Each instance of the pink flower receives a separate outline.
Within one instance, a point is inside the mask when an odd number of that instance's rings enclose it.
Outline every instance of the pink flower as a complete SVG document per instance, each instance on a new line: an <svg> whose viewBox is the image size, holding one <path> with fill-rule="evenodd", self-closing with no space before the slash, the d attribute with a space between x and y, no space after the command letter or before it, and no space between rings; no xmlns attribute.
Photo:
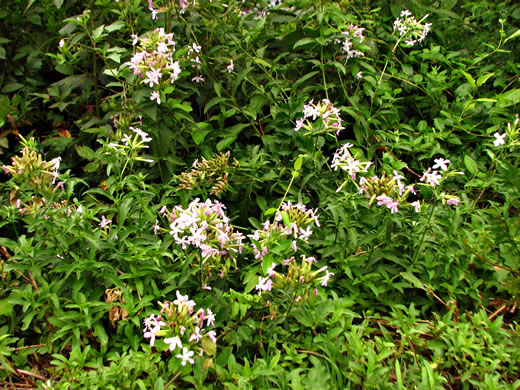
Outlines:
<svg viewBox="0 0 520 390"><path fill-rule="evenodd" d="M204 82L204 77L203 79L202 75L194 77L193 76L192 81L193 81L197 83Z"/></svg>
<svg viewBox="0 0 520 390"><path fill-rule="evenodd" d="M385 195L381 195L376 198L376 200L379 202L376 204L381 205L388 205L388 204L393 202L393 200L392 198Z"/></svg>
<svg viewBox="0 0 520 390"><path fill-rule="evenodd" d="M299 131L302 127L304 122L304 118L302 118L296 121L296 125L294 129L294 131Z"/></svg>
<svg viewBox="0 0 520 390"><path fill-rule="evenodd" d="M112 220L107 220L103 214L102 219L99 225L101 228L105 228L111 224L112 222Z"/></svg>
<svg viewBox="0 0 520 390"><path fill-rule="evenodd" d="M420 180L421 181L426 181L430 186L434 187L440 184L440 180L442 179L442 175L441 174L440 176L436 170L432 171L432 168L428 168L428 169L423 175Z"/></svg>
<svg viewBox="0 0 520 390"><path fill-rule="evenodd" d="M216 336L216 332L212 330L207 333L207 335L210 339L212 341L215 343L217 342Z"/></svg>
<svg viewBox="0 0 520 390"><path fill-rule="evenodd" d="M206 320L207 322L207 326L212 326L214 324L215 318L214 313L210 310L212 309L207 309Z"/></svg>
<svg viewBox="0 0 520 390"><path fill-rule="evenodd" d="M267 271L267 275L268 273L269 277L273 278L275 275L274 268L275 270L276 264L272 264L270 268Z"/></svg>
<svg viewBox="0 0 520 390"><path fill-rule="evenodd" d="M390 204L387 204L387 206L391 211L392 214L398 212L398 206L400 205L399 201L396 201Z"/></svg>
<svg viewBox="0 0 520 390"><path fill-rule="evenodd" d="M460 200L457 198L451 198L447 200L447 204L450 205L458 206Z"/></svg>
<svg viewBox="0 0 520 390"><path fill-rule="evenodd" d="M159 80L162 76L162 72L158 69L150 68L150 71L146 72L147 79L144 80L145 83L149 83L150 88L151 86L152 88L154 84L159 84Z"/></svg>
<svg viewBox="0 0 520 390"><path fill-rule="evenodd" d="M158 223L158 221L156 218L155 225L153 227L154 234L157 234L160 229L160 227Z"/></svg>
<svg viewBox="0 0 520 390"><path fill-rule="evenodd" d="M202 337L202 334L200 333L200 329L198 326L195 328L195 332L191 334L190 339L189 337L189 342L196 341L194 342L199 342Z"/></svg>
<svg viewBox="0 0 520 390"><path fill-rule="evenodd" d="M420 202L418 201L414 201L416 202L411 203L413 207L414 207L416 212L419 212L420 210Z"/></svg>
<svg viewBox="0 0 520 390"><path fill-rule="evenodd" d="M325 271L326 273L322 280L321 285L322 286L327 286L331 276L332 276L335 274L330 272L326 269Z"/></svg>

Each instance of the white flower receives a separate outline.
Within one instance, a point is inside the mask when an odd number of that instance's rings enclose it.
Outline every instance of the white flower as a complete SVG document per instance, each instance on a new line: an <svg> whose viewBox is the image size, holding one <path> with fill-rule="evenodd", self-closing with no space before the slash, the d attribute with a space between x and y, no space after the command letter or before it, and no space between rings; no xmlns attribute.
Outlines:
<svg viewBox="0 0 520 390"><path fill-rule="evenodd" d="M183 348L180 338L177 336L173 337L164 339L164 342L169 345L169 347L170 351L174 351L177 346L181 349Z"/></svg>
<svg viewBox="0 0 520 390"><path fill-rule="evenodd" d="M505 140L504 140L507 134L508 133L501 134L497 132L494 135L495 139L496 138L493 142L495 147L497 147L505 144Z"/></svg>
<svg viewBox="0 0 520 390"><path fill-rule="evenodd" d="M161 100L159 92L155 91L154 91L151 93L150 100L156 100L159 105L161 104Z"/></svg>
<svg viewBox="0 0 520 390"><path fill-rule="evenodd" d="M299 131L302 127L304 122L304 118L302 118L296 121L296 125L294 129L294 131Z"/></svg>
<svg viewBox="0 0 520 390"><path fill-rule="evenodd" d="M128 128L140 136L143 142L148 142L152 140L152 138L148 136L148 134L140 129L131 126Z"/></svg>
<svg viewBox="0 0 520 390"><path fill-rule="evenodd" d="M233 72L234 68L234 64L232 58L230 61L230 65L227 66L227 69L229 73Z"/></svg>
<svg viewBox="0 0 520 390"><path fill-rule="evenodd" d="M193 351L189 351L186 347L183 347L183 351L181 356L181 354L177 354L176 357L180 359L182 359L181 365L184 366L185 366L187 361L188 362L191 364L194 364L194 360L190 357L194 355L194 353Z"/></svg>
<svg viewBox="0 0 520 390"><path fill-rule="evenodd" d="M434 170L439 168L443 171L446 171L448 168L448 164L450 164L450 160L449 160L441 158L437 159L434 159L435 165L433 165L432 169L434 169Z"/></svg>
<svg viewBox="0 0 520 390"><path fill-rule="evenodd" d="M62 48L64 47L65 43L64 39L61 39L59 42L59 47Z"/></svg>

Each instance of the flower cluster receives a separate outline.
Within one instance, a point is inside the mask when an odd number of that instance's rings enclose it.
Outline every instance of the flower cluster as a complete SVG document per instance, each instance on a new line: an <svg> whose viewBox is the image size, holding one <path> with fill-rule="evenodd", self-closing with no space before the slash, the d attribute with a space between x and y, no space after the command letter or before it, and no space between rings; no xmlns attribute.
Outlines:
<svg viewBox="0 0 520 390"><path fill-rule="evenodd" d="M402 181L405 177L394 170L393 175L387 176L384 170L379 178L377 175L369 178L361 177L359 183L359 193L364 194L369 201L368 208L376 201L378 206L386 206L393 213L397 213L401 204L404 204L410 193L416 194L415 190L413 185L405 186ZM420 209L420 203L417 201L410 204L414 208L417 213Z"/></svg>
<svg viewBox="0 0 520 390"><path fill-rule="evenodd" d="M114 142L110 142L106 145L108 154L115 152L118 156L118 158L123 157L126 159L136 161L140 161L152 163L155 162L151 159L147 159L140 156L140 152L148 147L147 143L153 139L148 134L139 128L130 126L127 128L133 133L129 135L125 133L122 134L121 143Z"/></svg>
<svg viewBox="0 0 520 390"><path fill-rule="evenodd" d="M43 160L42 155L33 150L29 150L28 146L22 149L22 157L16 156L12 158L12 164L8 166L4 165L2 167L4 173L9 174L18 182L27 182L36 190L43 190L48 188L50 184L55 184L57 178L61 160L60 156L48 162Z"/></svg>
<svg viewBox="0 0 520 390"><path fill-rule="evenodd" d="M303 204L282 203L281 210L276 212L273 224L268 219L263 225L263 230L255 230L254 234L247 236L253 240L251 245L253 249L256 259L263 259L265 255L269 252L269 248L273 243L277 243L281 239L291 239L291 247L294 251L298 251L298 241L307 242L312 232L311 225L313 222L319 227L319 221L316 215L316 210L309 209Z"/></svg>
<svg viewBox="0 0 520 390"><path fill-rule="evenodd" d="M211 289L207 283L213 271L217 271L222 279L227 274L232 264L236 267L236 254L241 252L244 236L240 233L235 232L224 212L225 206L216 200L213 202L209 199L202 203L197 198L185 209L177 205L170 213L164 206L159 213L169 217L170 222L170 233L178 245L185 249L189 246L197 247L200 251L199 262L196 266L201 269L201 279L203 288Z"/></svg>
<svg viewBox="0 0 520 390"><path fill-rule="evenodd" d="M182 72L180 52L176 50L177 43L173 39L173 33L165 33L164 28L158 28L149 34L148 32L143 39L136 35L132 35L133 41L133 46L138 45L136 53L132 56L129 65L133 72L141 78L141 82L154 89L151 93L150 99L155 100L157 104L161 104L161 95L159 91L160 87L171 84L178 80ZM195 69L200 69L201 62L199 56L202 47L194 43L188 47L187 54L187 58ZM198 81L203 81L203 76L198 76L194 78Z"/></svg>
<svg viewBox="0 0 520 390"><path fill-rule="evenodd" d="M303 128L307 131L306 134L318 134L323 133L339 135L339 132L344 129L340 115L339 109L335 108L328 99L324 99L319 103L315 105L312 99L307 105L304 105L303 110L304 117L296 121L296 126L293 131L298 131Z"/></svg>
<svg viewBox="0 0 520 390"><path fill-rule="evenodd" d="M266 277L259 276L259 281L255 288L260 296L264 291L281 290L285 290L290 289L296 291L296 302L306 299L311 296L310 291L313 290L313 294L317 295L316 283L320 283L323 286L327 286L330 279L334 274L328 271L328 267L325 266L315 271L312 270L312 264L318 261L313 257L307 257L301 254L301 263L297 262L294 256L287 259L282 262L282 267L287 267L286 273L274 271L278 264L273 263L267 272L268 276Z"/></svg>
<svg viewBox="0 0 520 390"><path fill-rule="evenodd" d="M182 190L186 189L191 190L200 186L205 183L212 183L211 194L217 195L223 191L224 191L228 183L228 177L230 168L229 163L230 152L216 154L212 160L206 160L203 156L202 161L195 160L193 164L193 169L189 172L183 172L178 178L180 184L178 188ZM238 162L235 158L231 166L236 167L240 164Z"/></svg>
<svg viewBox="0 0 520 390"><path fill-rule="evenodd" d="M334 154L331 166L335 171L339 168L348 172L348 173L355 182L356 178L356 174L359 172L367 172L369 168L372 164L371 162L362 162L356 159L354 155L348 150L354 145L347 143L340 148ZM340 187L338 191L342 188Z"/></svg>
<svg viewBox="0 0 520 390"><path fill-rule="evenodd" d="M179 62L174 60L174 55L176 47L176 43L173 39L173 33L166 34L163 28L157 28L152 32L147 34L145 38L140 38L136 35L132 35L133 40L132 44L135 45L139 44L137 51L132 57L130 62L130 66L135 74L144 79L143 82L152 87L164 82L168 82L172 83L177 80L181 72Z"/></svg>
<svg viewBox="0 0 520 390"><path fill-rule="evenodd" d="M194 301L176 291L176 299L172 302L167 302L159 303L162 308L159 315L152 314L144 320L144 338L149 339L150 346L170 351L180 360L183 367L188 363L193 364L195 356L214 355L216 351L217 333L213 330L206 332L205 327L209 327L214 325L215 317L210 309L200 309L196 312L194 308L196 304ZM161 337L164 344L156 345L156 338Z"/></svg>
<svg viewBox="0 0 520 390"><path fill-rule="evenodd" d="M347 30L340 33L344 36L343 40L339 39L335 39L335 43L342 45L340 50L346 54L347 60L351 58L361 57L364 56L364 53L360 51L353 48L355 42L357 44L362 43L365 38L363 34L364 28L352 24L348 26Z"/></svg>
<svg viewBox="0 0 520 390"><path fill-rule="evenodd" d="M358 161L349 150L353 145L348 143L337 150L333 158L332 167L336 170L340 168L348 172L350 178L343 182L337 190L338 193L350 180L358 187L359 194L364 194L369 201L368 208L377 201L377 205L387 207L391 213L397 213L402 206L411 207L418 213L421 205L419 199L407 204L407 200L410 194L417 195L414 185L406 185L404 182L405 176L394 170L392 175L387 176L384 170L380 176L365 177L361 176L358 181L357 174L367 172L372 163ZM448 175L464 174L461 172L448 172L450 161L441 157L433 160L435 164L424 173L420 180L421 181L434 188L440 185L442 180ZM440 198L449 205L458 205L459 201L458 197L442 193Z"/></svg>
<svg viewBox="0 0 520 390"><path fill-rule="evenodd" d="M425 15L421 20L417 21L416 19L409 10L403 10L400 15L401 16L394 21L394 31L398 31L400 36L399 41L403 39L405 44L410 47L414 45L423 41L427 35L430 30L432 23L422 23L429 15Z"/></svg>
<svg viewBox="0 0 520 390"><path fill-rule="evenodd" d="M32 138L27 140L20 136L23 147L21 151L21 156L15 156L11 158L12 162L11 165L3 165L2 169L4 173L10 175L18 185L14 189L10 197L12 202L15 202L18 210L23 214L29 210L34 211L45 203L45 199L59 188L63 188L63 182L56 183L61 160L61 156L46 162L40 153L37 152L36 141ZM40 197L32 197L31 205L23 208L20 198L26 186Z"/></svg>

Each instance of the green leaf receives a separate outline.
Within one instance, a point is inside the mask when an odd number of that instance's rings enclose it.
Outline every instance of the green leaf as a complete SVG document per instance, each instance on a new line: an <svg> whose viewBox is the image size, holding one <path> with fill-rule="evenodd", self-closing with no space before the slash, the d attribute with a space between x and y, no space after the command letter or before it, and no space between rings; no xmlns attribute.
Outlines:
<svg viewBox="0 0 520 390"><path fill-rule="evenodd" d="M102 37L102 34L105 26L103 25L101 25L92 32L92 36L94 40L95 41Z"/></svg>
<svg viewBox="0 0 520 390"><path fill-rule="evenodd" d="M477 87L476 86L476 83L473 77L468 73L464 71L461 71L461 72L466 78L472 87L473 88Z"/></svg>
<svg viewBox="0 0 520 390"><path fill-rule="evenodd" d="M303 155L299 155L299 156L296 160L294 164L294 168L297 172L302 167L303 159L304 156Z"/></svg>
<svg viewBox="0 0 520 390"><path fill-rule="evenodd" d="M233 136L225 138L219 142L218 143L216 146L217 151L221 152L223 150L227 148L235 141L237 137L236 136Z"/></svg>
<svg viewBox="0 0 520 390"><path fill-rule="evenodd" d="M291 222L288 214L286 211L281 211L282 218L284 222L287 226L291 226Z"/></svg>
<svg viewBox="0 0 520 390"><path fill-rule="evenodd" d="M270 208L264 212L264 216L268 216L273 214L278 210L275 208Z"/></svg>
<svg viewBox="0 0 520 390"><path fill-rule="evenodd" d="M476 162L473 158L468 155L465 155L464 158L464 163L467 169L470 173L474 174L478 173L478 166Z"/></svg>
<svg viewBox="0 0 520 390"><path fill-rule="evenodd" d="M108 342L108 336L104 328L100 323L96 323L94 326L94 332L95 336L99 339L101 345L106 345Z"/></svg>
<svg viewBox="0 0 520 390"><path fill-rule="evenodd" d="M144 109L143 108L144 113L154 121L156 121L157 109L157 105L154 104L154 105L149 106Z"/></svg>
<svg viewBox="0 0 520 390"><path fill-rule="evenodd" d="M61 8L63 4L63 0L53 0L53 4L55 5L57 9L60 9Z"/></svg>
<svg viewBox="0 0 520 390"><path fill-rule="evenodd" d="M504 44L510 40L515 38L519 36L520 36L520 29L518 30L504 40Z"/></svg>
<svg viewBox="0 0 520 390"><path fill-rule="evenodd" d="M6 59L6 50L2 47L0 45L0 59Z"/></svg>
<svg viewBox="0 0 520 390"><path fill-rule="evenodd" d="M104 28L109 32L117 31L125 27L125 23L121 21L117 21Z"/></svg>
<svg viewBox="0 0 520 390"><path fill-rule="evenodd" d="M313 43L317 43L316 39L314 38L304 38L299 40L294 44L293 49L295 49L298 47L308 45Z"/></svg>
<svg viewBox="0 0 520 390"><path fill-rule="evenodd" d="M212 131L210 130L202 130L196 129L198 130L193 131L191 135L193 140L196 145L200 145L202 143L206 136L208 134Z"/></svg>
<svg viewBox="0 0 520 390"><path fill-rule="evenodd" d="M5 298L7 299L0 300L0 316L8 316L14 314L12 310L13 309L13 305L9 302L9 298Z"/></svg>
<svg viewBox="0 0 520 390"><path fill-rule="evenodd" d="M402 375L399 359L396 359L395 366L396 379L398 388L401 390L405 389L403 385Z"/></svg>
<svg viewBox="0 0 520 390"><path fill-rule="evenodd" d="M80 157L82 157L88 160L92 160L95 156L95 154L93 150L90 147L86 146L80 146L76 145L76 151Z"/></svg>
<svg viewBox="0 0 520 390"><path fill-rule="evenodd" d="M38 314L38 312L36 311L31 311L33 312L25 313L24 314L24 318L23 318L21 330L23 331L27 330L33 319L36 314Z"/></svg>
<svg viewBox="0 0 520 390"><path fill-rule="evenodd" d="M477 79L477 86L479 87L483 85L487 80L495 75L495 73L493 72L489 73L487 73L481 76Z"/></svg>
<svg viewBox="0 0 520 390"><path fill-rule="evenodd" d="M13 92L23 87L24 87L24 85L20 83L13 82L7 84L3 87L2 92L7 93Z"/></svg>
<svg viewBox="0 0 520 390"><path fill-rule="evenodd" d="M224 97L214 97L207 103L204 109L204 113L206 113L214 106L220 103L228 102L230 100Z"/></svg>
<svg viewBox="0 0 520 390"><path fill-rule="evenodd" d="M407 272L400 272L401 276L402 276L408 281L411 283L417 288L425 290L424 284L415 276L411 273Z"/></svg>
<svg viewBox="0 0 520 390"><path fill-rule="evenodd" d="M255 57L254 60L254 62L260 65L262 65L267 68L270 68L271 66L271 64L266 61L265 60L261 58Z"/></svg>
<svg viewBox="0 0 520 390"><path fill-rule="evenodd" d="M221 85L218 81L214 81L213 84L214 90L218 97L221 97L222 90L222 86Z"/></svg>
<svg viewBox="0 0 520 390"><path fill-rule="evenodd" d="M118 225L121 229L122 228L129 212L132 206L136 201L132 194L128 194L125 198L121 203L118 210Z"/></svg>

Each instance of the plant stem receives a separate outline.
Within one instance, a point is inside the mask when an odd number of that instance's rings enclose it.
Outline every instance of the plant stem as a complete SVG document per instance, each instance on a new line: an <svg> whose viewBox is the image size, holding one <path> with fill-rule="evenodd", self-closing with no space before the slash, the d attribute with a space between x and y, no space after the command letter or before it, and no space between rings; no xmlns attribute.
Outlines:
<svg viewBox="0 0 520 390"><path fill-rule="evenodd" d="M430 209L430 213L420 241L416 251L415 252L412 261L412 265L416 263L415 262L423 245L427 231L430 225L434 212L436 205L432 204Z"/></svg>

